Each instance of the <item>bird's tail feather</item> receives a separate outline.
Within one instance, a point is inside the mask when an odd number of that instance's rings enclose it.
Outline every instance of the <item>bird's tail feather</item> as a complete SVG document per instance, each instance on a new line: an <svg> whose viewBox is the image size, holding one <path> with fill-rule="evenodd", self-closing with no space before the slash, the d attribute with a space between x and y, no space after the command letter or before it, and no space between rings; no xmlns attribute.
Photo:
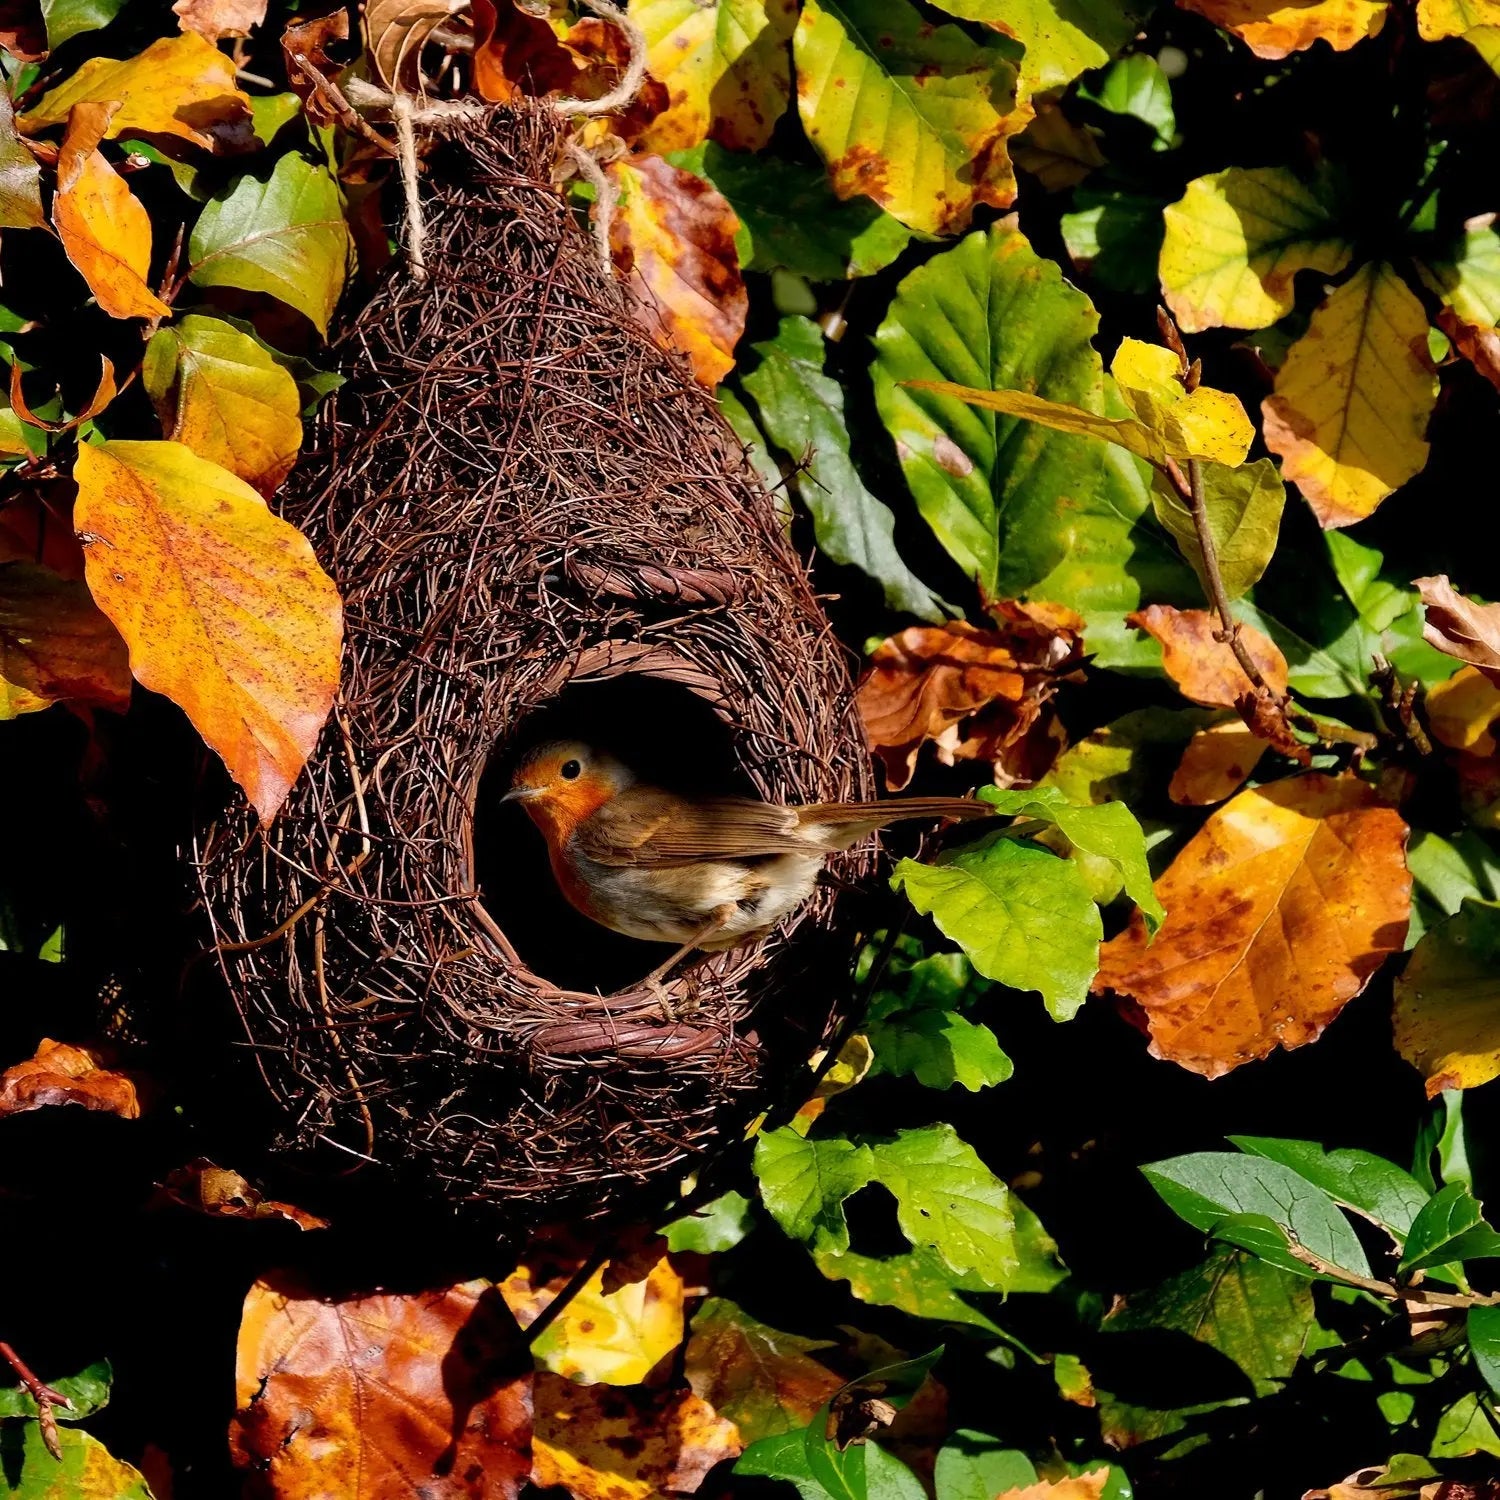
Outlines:
<svg viewBox="0 0 1500 1500"><path fill-rule="evenodd" d="M800 810L802 825L816 827L826 832L830 848L845 848L872 832L901 821L927 819L961 820L992 816L996 809L986 803L960 797L921 797L884 802L835 803L806 806Z"/></svg>

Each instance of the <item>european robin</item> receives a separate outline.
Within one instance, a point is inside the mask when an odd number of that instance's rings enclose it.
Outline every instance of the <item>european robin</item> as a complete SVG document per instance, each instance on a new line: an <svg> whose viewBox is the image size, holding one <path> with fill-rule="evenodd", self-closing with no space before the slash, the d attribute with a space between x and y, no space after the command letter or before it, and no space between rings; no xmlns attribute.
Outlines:
<svg viewBox="0 0 1500 1500"><path fill-rule="evenodd" d="M655 981L691 950L722 951L764 936L811 895L827 856L890 824L907 819L966 819L990 815L989 806L964 798L934 797L875 803L834 803L788 806L735 796L687 797L643 783L614 756L576 740L539 745L523 758L502 801L519 801L545 838L554 875L563 894L580 912L614 931L643 940L680 943L679 951L651 975Z"/></svg>

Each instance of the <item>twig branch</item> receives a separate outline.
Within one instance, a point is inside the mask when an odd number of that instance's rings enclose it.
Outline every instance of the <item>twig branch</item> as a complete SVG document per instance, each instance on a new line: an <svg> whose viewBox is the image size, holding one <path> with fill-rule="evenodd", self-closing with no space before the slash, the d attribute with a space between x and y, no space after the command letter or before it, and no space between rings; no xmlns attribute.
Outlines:
<svg viewBox="0 0 1500 1500"><path fill-rule="evenodd" d="M1292 1256L1320 1274L1410 1308L1432 1307L1462 1309L1479 1306L1500 1306L1500 1294L1464 1293L1446 1293L1413 1284L1404 1286L1355 1273L1329 1262L1289 1237L1288 1250Z"/></svg>
<svg viewBox="0 0 1500 1500"><path fill-rule="evenodd" d="M54 1460L61 1462L63 1456L54 1411L55 1406L72 1411L73 1407L71 1400L40 1380L9 1344L0 1340L0 1359L8 1364L37 1405L39 1424L44 1445Z"/></svg>

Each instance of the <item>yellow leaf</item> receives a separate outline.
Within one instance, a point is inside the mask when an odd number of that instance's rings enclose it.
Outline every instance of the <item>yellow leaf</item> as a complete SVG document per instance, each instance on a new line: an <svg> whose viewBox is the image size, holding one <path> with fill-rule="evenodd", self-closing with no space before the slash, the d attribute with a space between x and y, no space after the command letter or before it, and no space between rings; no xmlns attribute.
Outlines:
<svg viewBox="0 0 1500 1500"><path fill-rule="evenodd" d="M1351 253L1323 199L1286 168L1271 167L1250 169L1233 168L1190 181L1182 199L1164 210L1165 235L1159 261L1160 280L1166 301L1183 329L1192 333L1219 326L1266 328L1293 308L1295 272L1310 268L1332 276L1347 264Z"/></svg>
<svg viewBox="0 0 1500 1500"><path fill-rule="evenodd" d="M1169 798L1180 805L1203 806L1222 802L1235 793L1250 776L1269 745L1235 717L1195 732L1185 749L1169 786Z"/></svg>
<svg viewBox="0 0 1500 1500"><path fill-rule="evenodd" d="M124 641L94 603L82 582L62 577L48 568L26 561L0 563L0 721L42 709L57 701L66 700L123 711L129 704L130 678Z"/></svg>
<svg viewBox="0 0 1500 1500"><path fill-rule="evenodd" d="M1500 907L1466 899L1458 912L1423 935L1395 986L1395 1041L1398 1052L1424 1076L1428 1098L1450 1088L1475 1088L1500 1076L1500 930Z"/></svg>
<svg viewBox="0 0 1500 1500"><path fill-rule="evenodd" d="M545 1368L568 1379L587 1384L633 1385L642 1382L654 1366L682 1342L684 1290L681 1278L664 1254L645 1277L606 1295L603 1289L605 1268L600 1268L535 1345L534 1353ZM500 1290L520 1324L527 1327L560 1290L566 1276L551 1274L552 1266L530 1264L532 1256L501 1283Z"/></svg>
<svg viewBox="0 0 1500 1500"><path fill-rule="evenodd" d="M710 138L729 149L755 152L766 145L790 98L790 60L788 48L797 12L790 0L633 0L627 10L646 36L648 72L668 90L669 106L649 122L636 142L641 148L659 153L690 148Z"/></svg>
<svg viewBox="0 0 1500 1500"><path fill-rule="evenodd" d="M1065 403L1052 401L1024 391L1012 390L986 391L942 381L913 380L902 382L903 386L954 398L972 406L1030 420L1054 430L1095 438L1115 444L1140 457L1160 461L1163 455L1161 445L1152 433L1137 421L1126 418L1112 418Z"/></svg>
<svg viewBox="0 0 1500 1500"><path fill-rule="evenodd" d="M1468 665L1459 669L1453 676L1429 689L1423 706L1431 735L1443 745L1483 758L1492 757L1500 747L1491 731L1500 714L1500 688L1475 666Z"/></svg>
<svg viewBox="0 0 1500 1500"><path fill-rule="evenodd" d="M1124 400L1140 422L1159 438L1165 453L1176 459L1203 459L1235 467L1243 463L1254 437L1254 427L1236 396L1201 385L1189 394L1178 380L1178 357L1165 348L1125 337L1114 358L1110 369Z"/></svg>
<svg viewBox="0 0 1500 1500"><path fill-rule="evenodd" d="M1463 36L1475 28L1500 26L1500 0L1418 0L1417 7L1418 32L1423 39L1432 40Z"/></svg>
<svg viewBox="0 0 1500 1500"><path fill-rule="evenodd" d="M105 133L110 139L129 132L172 134L207 149L215 144L212 130L250 119L250 99L236 86L234 61L193 31L160 39L130 59L93 58L82 63L69 77L17 120L23 132L34 133L65 121L75 105L119 103Z"/></svg>
<svg viewBox="0 0 1500 1500"><path fill-rule="evenodd" d="M193 313L158 331L148 344L142 367L143 382L158 410L164 435L249 482L264 494L272 493L290 472L302 441L301 404L294 378L252 337L218 318Z"/></svg>
<svg viewBox="0 0 1500 1500"><path fill-rule="evenodd" d="M1318 40L1326 41L1335 51L1345 50L1382 30L1389 0L1314 0L1310 3L1299 3L1295 0L1179 0L1183 7L1197 12L1240 37L1259 57L1278 59L1310 47Z"/></svg>
<svg viewBox="0 0 1500 1500"><path fill-rule="evenodd" d="M127 641L136 680L178 703L266 821L277 811L315 744L338 687L342 627L339 594L301 533L272 513L251 486L177 442L81 443L72 474L79 488L73 521L85 548L86 576L92 596Z"/></svg>
<svg viewBox="0 0 1500 1500"><path fill-rule="evenodd" d="M1428 321L1422 305L1391 266L1379 262L1361 268L1314 313L1307 333L1293 346L1277 375L1274 393L1263 402L1265 444L1282 459L1282 479L1296 483L1324 529L1348 525L1370 515L1384 498L1422 470L1427 458L1426 425L1436 399L1438 383L1427 348Z"/></svg>
<svg viewBox="0 0 1500 1500"><path fill-rule="evenodd" d="M627 287L661 344L686 352L698 381L711 388L733 367L735 346L744 327L749 306L734 241L740 222L722 195L703 179L649 154L616 161L607 170L623 193L611 225L611 245L616 263L627 277Z"/></svg>
<svg viewBox="0 0 1500 1500"><path fill-rule="evenodd" d="M59 155L57 188L52 207L53 220L67 257L83 276L100 307L113 318L162 316L172 309L152 292L146 280L151 259L151 224L147 212L97 148L115 110L114 104L79 104L71 114Z"/></svg>

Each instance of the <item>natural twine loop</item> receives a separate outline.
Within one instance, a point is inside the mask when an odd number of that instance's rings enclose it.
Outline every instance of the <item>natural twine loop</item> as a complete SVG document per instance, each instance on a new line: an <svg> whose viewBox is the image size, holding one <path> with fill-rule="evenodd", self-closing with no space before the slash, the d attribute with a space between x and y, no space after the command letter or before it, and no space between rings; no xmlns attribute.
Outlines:
<svg viewBox="0 0 1500 1500"><path fill-rule="evenodd" d="M419 189L415 128L483 118L494 107L474 101L415 101L410 94L389 92L362 79L352 78L344 86L348 101L358 110L388 110L395 126L397 155L404 196L404 243L410 274L416 282L427 280L425 252L426 230ZM595 100L572 97L547 101L548 107L564 118L599 117L624 109L635 99L646 75L647 43L641 27L610 0L582 0L600 18L618 27L628 40L628 62L615 88ZM611 230L618 193L593 154L573 141L564 144L564 153L580 175L595 189L596 199L593 226L596 249L605 273L612 274Z"/></svg>

